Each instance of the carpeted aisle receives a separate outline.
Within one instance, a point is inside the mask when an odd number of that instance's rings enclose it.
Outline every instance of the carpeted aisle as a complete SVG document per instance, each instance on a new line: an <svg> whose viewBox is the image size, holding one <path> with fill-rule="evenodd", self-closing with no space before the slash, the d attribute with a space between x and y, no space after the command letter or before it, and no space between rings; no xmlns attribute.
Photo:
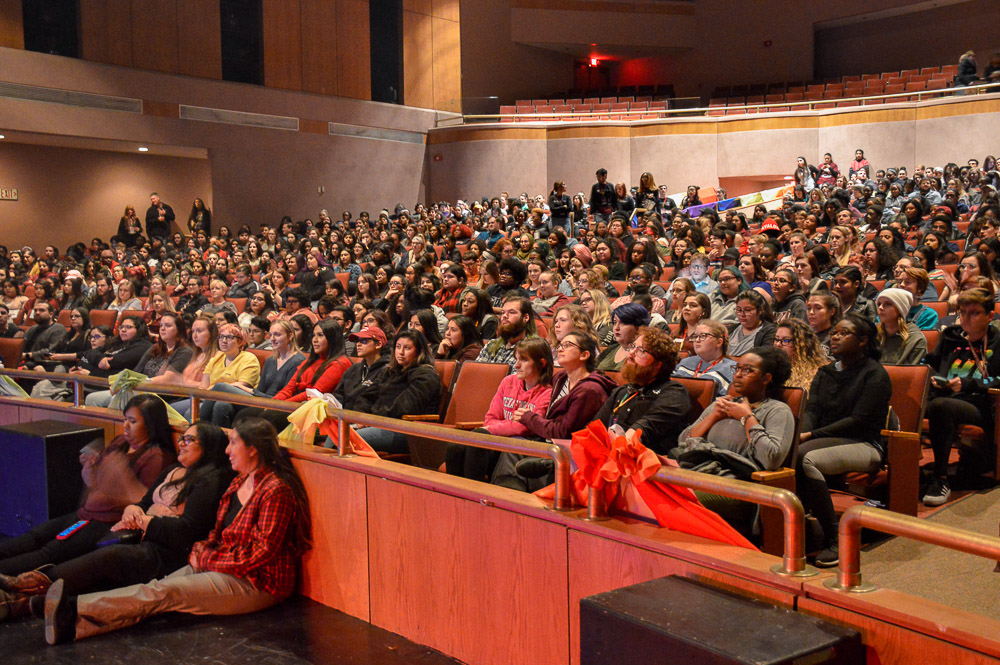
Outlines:
<svg viewBox="0 0 1000 665"><path fill-rule="evenodd" d="M863 550L861 566L863 579L876 585L903 591L960 609L1000 620L1000 573L994 572L995 562L986 559L897 537ZM987 491L971 494L927 518L932 522L996 537L1000 523L1000 487Z"/></svg>

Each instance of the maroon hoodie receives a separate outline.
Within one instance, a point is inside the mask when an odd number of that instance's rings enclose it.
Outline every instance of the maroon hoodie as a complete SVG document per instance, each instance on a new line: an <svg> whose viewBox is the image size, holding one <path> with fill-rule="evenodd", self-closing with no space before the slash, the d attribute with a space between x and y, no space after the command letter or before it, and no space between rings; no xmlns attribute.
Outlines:
<svg viewBox="0 0 1000 665"><path fill-rule="evenodd" d="M568 379L567 373L563 370L554 377L552 393L553 399L544 416L535 412L524 413L521 422L530 433L543 439L570 439L573 432L583 429L591 422L612 391L618 384L612 379L598 372L593 372L582 380L561 399L555 401L555 396L559 394Z"/></svg>

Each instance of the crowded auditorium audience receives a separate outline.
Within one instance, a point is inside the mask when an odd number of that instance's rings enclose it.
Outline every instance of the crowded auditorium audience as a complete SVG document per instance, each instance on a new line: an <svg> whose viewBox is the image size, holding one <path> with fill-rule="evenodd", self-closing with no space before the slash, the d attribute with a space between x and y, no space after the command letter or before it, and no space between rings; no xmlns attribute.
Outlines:
<svg viewBox="0 0 1000 665"><path fill-rule="evenodd" d="M443 414L450 395L434 364L492 363L510 366L506 378L490 388L481 428L492 435L563 440L593 421L639 433L645 447L700 470L700 450L720 451L728 462L712 471L737 477L793 465L798 493L823 534L815 564L837 565L837 516L830 488L846 472L876 472L887 464L886 426L893 387L886 366L928 364L935 375L927 409L932 457L919 497L931 507L947 502L953 488L982 481L996 455L959 437L963 425L993 429L989 390L1000 373L997 274L1000 267L1000 176L993 155L963 165L875 167L860 149L852 155L824 155L821 169L799 157L792 184L778 200L741 209L701 204L694 186L678 205L647 171L631 190L599 168L588 198L557 180L548 196L511 195L349 214L231 229L210 225L211 213L197 198L187 221L190 236L169 232L174 212L154 194L144 221L129 204L114 236L60 249L1 248L0 336L21 342L18 368L108 377L130 369L153 383L214 390L219 398L203 402L196 422L174 448L160 399L138 396L125 403L125 435L82 459L87 486L115 489L89 493L79 510L0 543L0 621L42 610L30 599L48 591L49 641L83 637L132 624L154 611L220 612L216 593L243 599L237 612L262 608L292 592L293 558L309 547L308 506L294 471L280 453L274 435L288 424L287 411L234 406L226 395L250 395L302 403L309 388L332 394L348 409L394 418ZM452 445L440 470L525 491L537 489L551 478L551 462ZM356 433L383 456L408 454L407 435L367 426ZM785 388L801 388L808 396L796 450L788 407L781 400ZM753 514L709 494L702 501L752 536ZM267 543L277 558L266 562L245 557L243 543L259 525L267 521ZM23 383L33 397L69 401L72 390L52 377ZM715 382L710 408L694 414L685 384L697 379ZM100 540L122 529L145 533L140 545L123 543L94 553ZM155 598L176 587L201 592L196 601L163 604ZM113 393L91 389L86 405L109 408ZM232 428L228 449L235 481L221 457L221 427ZM191 417L191 399L170 398L179 414ZM168 575L162 586L113 588ZM80 520L90 520L69 540L56 535ZM250 504L267 513L235 512ZM835 159L851 166L840 174Z"/></svg>

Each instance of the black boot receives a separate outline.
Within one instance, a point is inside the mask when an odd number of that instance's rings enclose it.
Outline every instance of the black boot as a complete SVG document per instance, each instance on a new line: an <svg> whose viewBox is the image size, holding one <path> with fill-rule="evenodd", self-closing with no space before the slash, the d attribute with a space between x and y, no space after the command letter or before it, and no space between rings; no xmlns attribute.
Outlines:
<svg viewBox="0 0 1000 665"><path fill-rule="evenodd" d="M76 635L77 605L77 596L69 596L64 594L64 582L61 578L52 584L45 598L45 636L48 644L53 645L74 640Z"/></svg>

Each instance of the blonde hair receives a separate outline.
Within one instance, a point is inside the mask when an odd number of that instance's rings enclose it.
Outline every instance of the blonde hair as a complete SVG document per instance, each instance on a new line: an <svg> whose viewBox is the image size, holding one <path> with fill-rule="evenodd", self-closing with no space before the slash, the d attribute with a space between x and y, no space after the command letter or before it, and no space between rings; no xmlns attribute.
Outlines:
<svg viewBox="0 0 1000 665"><path fill-rule="evenodd" d="M284 319L271 322L271 327L276 326L281 327L289 339L289 348L293 354L300 351L297 342L294 331L288 319ZM276 348L271 355L276 357L278 352Z"/></svg>
<svg viewBox="0 0 1000 665"><path fill-rule="evenodd" d="M573 331L586 335L596 340L597 336L594 326L585 310L580 305L572 304L568 304L560 307L555 311L552 323L549 327L547 341L553 349L559 342L555 336L555 321L558 317L560 312L565 310L569 312L573 323Z"/></svg>
<svg viewBox="0 0 1000 665"><path fill-rule="evenodd" d="M592 319L592 327L599 328L611 324L612 315L611 306L606 294L602 289L591 289L587 291L591 296L594 302L595 309Z"/></svg>

